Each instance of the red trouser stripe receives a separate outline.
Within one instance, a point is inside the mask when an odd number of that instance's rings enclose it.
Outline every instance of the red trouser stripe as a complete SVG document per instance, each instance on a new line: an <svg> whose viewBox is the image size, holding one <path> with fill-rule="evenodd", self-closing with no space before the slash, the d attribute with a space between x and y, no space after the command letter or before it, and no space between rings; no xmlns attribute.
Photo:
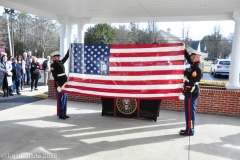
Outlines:
<svg viewBox="0 0 240 160"><path fill-rule="evenodd" d="M191 100L192 99L188 98L188 109L187 107L188 113L187 112L188 117L187 130L187 134L190 134L191 122L191 108L190 110L191 106Z"/></svg>

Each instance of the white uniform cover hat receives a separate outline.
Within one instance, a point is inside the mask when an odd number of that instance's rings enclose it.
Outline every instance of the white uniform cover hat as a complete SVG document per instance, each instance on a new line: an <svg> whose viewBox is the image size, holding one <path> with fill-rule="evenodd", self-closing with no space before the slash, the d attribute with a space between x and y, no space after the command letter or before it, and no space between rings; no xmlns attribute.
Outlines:
<svg viewBox="0 0 240 160"><path fill-rule="evenodd" d="M189 54L192 55L198 55L202 56L202 52L200 52L196 50L192 49L194 48L188 47L186 49Z"/></svg>
<svg viewBox="0 0 240 160"><path fill-rule="evenodd" d="M60 52L59 51L55 51L51 53L50 56L54 57L55 56L60 56Z"/></svg>

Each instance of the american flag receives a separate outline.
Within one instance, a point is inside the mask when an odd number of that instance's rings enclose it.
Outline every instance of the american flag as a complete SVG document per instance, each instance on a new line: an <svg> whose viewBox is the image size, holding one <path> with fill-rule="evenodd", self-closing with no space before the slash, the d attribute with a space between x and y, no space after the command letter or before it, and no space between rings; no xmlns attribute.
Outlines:
<svg viewBox="0 0 240 160"><path fill-rule="evenodd" d="M71 44L70 68L69 79L66 85L62 88L62 92L73 94L79 94L89 96L107 97L116 98L129 98L152 99L177 99L182 90L184 59L184 43L170 43L168 44L126 44L122 45L112 44Z"/></svg>

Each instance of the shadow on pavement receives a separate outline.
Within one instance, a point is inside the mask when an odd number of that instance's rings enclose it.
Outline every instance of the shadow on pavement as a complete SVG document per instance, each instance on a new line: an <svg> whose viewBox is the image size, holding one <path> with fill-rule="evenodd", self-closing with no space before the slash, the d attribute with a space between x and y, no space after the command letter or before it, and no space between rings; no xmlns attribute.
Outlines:
<svg viewBox="0 0 240 160"><path fill-rule="evenodd" d="M191 144L191 155L190 159L217 159L237 159L240 155L239 149L240 143L240 129L239 118L233 117L211 115L197 114L196 135L192 137L187 137L179 136L177 132L185 126L184 112L165 111L161 110L157 123L144 118L137 119L135 118L125 118L109 116L101 116L101 104L68 101L68 111L70 118L66 120L60 120L56 115L56 101L47 99L49 100L36 101L32 104L23 105L12 110L1 110L0 117L2 116L2 121L0 121L0 128L4 128L0 134L0 145L1 153L9 153L13 154L22 153L57 153L57 159L150 159L163 159L180 160L188 158L189 146ZM22 103L26 101L18 99ZM7 112L9 115L5 116Z"/></svg>
<svg viewBox="0 0 240 160"><path fill-rule="evenodd" d="M18 106L26 104L31 103L42 100L43 99L33 97L25 96L13 95L15 96L3 97L0 93L1 98L0 96L0 111L3 110L15 107L19 107Z"/></svg>

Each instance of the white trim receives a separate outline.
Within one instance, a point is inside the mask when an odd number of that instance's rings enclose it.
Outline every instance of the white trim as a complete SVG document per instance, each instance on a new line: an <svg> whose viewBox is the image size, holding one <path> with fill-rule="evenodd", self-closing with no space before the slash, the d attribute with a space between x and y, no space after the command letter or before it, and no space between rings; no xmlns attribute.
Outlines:
<svg viewBox="0 0 240 160"><path fill-rule="evenodd" d="M164 70L162 71L167 70L182 70L184 69L184 65L166 65L164 66L129 66L121 67L123 66L119 67L110 67L109 71L127 71L125 72L130 71L153 71Z"/></svg>
<svg viewBox="0 0 240 160"><path fill-rule="evenodd" d="M159 53L163 52L178 51L182 51L184 50L184 46L177 46L173 47L161 47L145 48L137 48L121 49L110 49L110 53L139 53L154 52L161 52Z"/></svg>
<svg viewBox="0 0 240 160"><path fill-rule="evenodd" d="M63 74L59 74L57 75L58 77L66 75L66 73L61 73Z"/></svg>
<svg viewBox="0 0 240 160"><path fill-rule="evenodd" d="M173 89L182 88L182 84L165 84L159 85L161 84L155 85L116 85L98 84L85 83L79 82L67 82L67 85L73 86L71 87L73 88L78 86L82 86L92 88L112 89L125 90L150 90L167 89Z"/></svg>
<svg viewBox="0 0 240 160"><path fill-rule="evenodd" d="M183 79L183 75L159 75L143 76L110 76L96 75L86 74L70 73L69 76L69 78L80 78L96 80L114 80L112 81L119 80L125 80L132 81L153 80L166 80L173 79L171 80L178 79Z"/></svg>
<svg viewBox="0 0 240 160"><path fill-rule="evenodd" d="M168 97L179 96L180 93L173 93L165 94L167 93L161 94L133 94L119 93L115 93L99 92L93 91L81 90L73 88L65 88L61 90L63 91L74 92L78 92L78 93L94 95L102 96L105 95L103 96L116 97L129 97L129 98L133 97L136 98L134 97L145 98L151 98Z"/></svg>
<svg viewBox="0 0 240 160"><path fill-rule="evenodd" d="M131 57L121 58L115 57L117 58L113 57L110 57L109 62L142 62L157 61L169 61L169 63L173 60L183 60L184 58L184 56L183 55L179 55L177 56L169 56L153 57Z"/></svg>

